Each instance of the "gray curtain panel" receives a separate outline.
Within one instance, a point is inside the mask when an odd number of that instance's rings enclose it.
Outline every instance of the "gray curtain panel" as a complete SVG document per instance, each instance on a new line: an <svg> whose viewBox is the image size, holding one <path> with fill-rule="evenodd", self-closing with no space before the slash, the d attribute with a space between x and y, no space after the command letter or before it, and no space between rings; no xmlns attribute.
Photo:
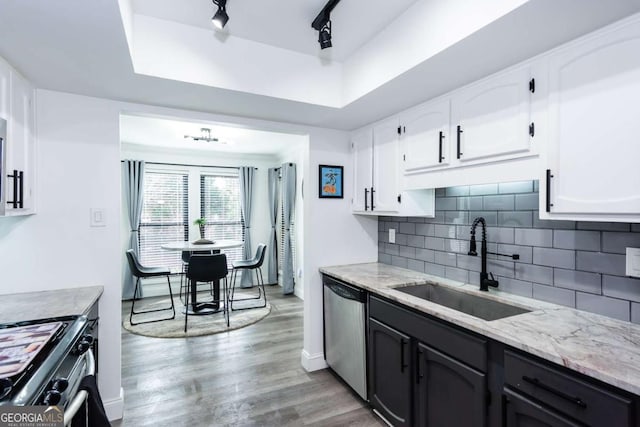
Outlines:
<svg viewBox="0 0 640 427"><path fill-rule="evenodd" d="M267 257L268 267L267 282L270 284L277 284L278 276L277 253L277 242L276 229L278 209L279 191L279 174L280 168L270 168L268 171L268 197L270 220L271 228L269 242L267 245Z"/></svg>
<svg viewBox="0 0 640 427"><path fill-rule="evenodd" d="M282 174L283 216L283 221L285 230L284 239L284 256L282 262L282 272L283 294L292 294L294 291L295 282L293 260L291 236L291 220L295 209L296 189L296 165L292 163L284 163L281 168Z"/></svg>
<svg viewBox="0 0 640 427"><path fill-rule="evenodd" d="M125 160L122 164L123 174L124 192L131 232L130 237L129 248L134 250L138 255L139 241L139 228L143 203L145 162L136 160ZM124 281L122 293L123 299L129 299L133 298L135 279L130 272L126 276ZM140 288L139 293L142 294L142 289Z"/></svg>
<svg viewBox="0 0 640 427"><path fill-rule="evenodd" d="M252 199L254 183L255 169L254 167L239 167L240 189L240 194L242 215L244 222L244 247L243 251L245 260L253 258L251 239L251 223ZM248 288L253 286L252 279L252 271L248 270L243 270L240 285L243 288Z"/></svg>

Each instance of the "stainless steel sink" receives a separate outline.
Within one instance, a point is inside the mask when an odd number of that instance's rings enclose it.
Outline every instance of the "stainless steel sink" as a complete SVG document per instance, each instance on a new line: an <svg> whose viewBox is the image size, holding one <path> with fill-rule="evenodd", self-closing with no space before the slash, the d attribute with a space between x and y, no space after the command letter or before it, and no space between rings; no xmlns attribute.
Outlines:
<svg viewBox="0 0 640 427"><path fill-rule="evenodd" d="M529 312L531 311L519 307L469 294L445 287L431 284L425 284L423 285L414 285L395 288L397 290L464 313L489 321L500 319Z"/></svg>

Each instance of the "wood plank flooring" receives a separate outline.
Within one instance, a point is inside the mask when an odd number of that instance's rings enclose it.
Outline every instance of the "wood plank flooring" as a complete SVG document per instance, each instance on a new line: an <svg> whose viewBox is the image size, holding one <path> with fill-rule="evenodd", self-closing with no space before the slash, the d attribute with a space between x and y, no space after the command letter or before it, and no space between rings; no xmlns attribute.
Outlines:
<svg viewBox="0 0 640 427"><path fill-rule="evenodd" d="M266 319L242 329L221 334L183 339L160 339L138 336L122 330L122 378L125 400L124 419L113 423L113 427L146 426L378 426L385 425L374 416L363 401L327 370L308 373L301 367L300 356L303 344L303 302L295 296L282 296L280 287L266 287L273 310ZM123 303L123 315L128 312L130 303Z"/></svg>

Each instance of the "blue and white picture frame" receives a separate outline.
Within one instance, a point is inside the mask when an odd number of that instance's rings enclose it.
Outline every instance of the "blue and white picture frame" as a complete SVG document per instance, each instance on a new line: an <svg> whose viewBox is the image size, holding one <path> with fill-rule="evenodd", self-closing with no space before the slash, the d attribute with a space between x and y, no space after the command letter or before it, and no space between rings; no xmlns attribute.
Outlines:
<svg viewBox="0 0 640 427"><path fill-rule="evenodd" d="M343 179L343 166L327 165L319 165L319 198L329 198L340 199L344 198L343 191L344 184Z"/></svg>

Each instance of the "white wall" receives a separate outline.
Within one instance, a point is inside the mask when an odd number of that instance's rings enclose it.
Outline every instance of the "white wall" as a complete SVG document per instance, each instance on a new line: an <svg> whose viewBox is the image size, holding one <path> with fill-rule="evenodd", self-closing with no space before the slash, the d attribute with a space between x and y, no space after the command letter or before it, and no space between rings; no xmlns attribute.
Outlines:
<svg viewBox="0 0 640 427"><path fill-rule="evenodd" d="M118 131L118 112L111 104L96 99L39 91L37 95L37 124L38 152L36 170L37 214L26 218L0 218L0 258L2 262L2 278L0 293L22 292L96 285L104 285L104 293L100 301L100 368L99 384L106 407L110 414L116 416L121 412L120 389L121 385L120 328L120 185ZM89 226L90 208L105 208L107 226L93 229ZM34 301L34 317L38 317L38 302Z"/></svg>
<svg viewBox="0 0 640 427"><path fill-rule="evenodd" d="M3 274L0 292L5 293L95 285L106 287L101 303L100 390L111 417L121 416L121 364L120 347L122 255L121 238L121 182L119 120L120 114L132 113L234 124L258 129L308 135L309 147L304 156L305 201L304 206L304 336L303 363L309 370L324 367L322 356L322 288L318 266L377 260L377 219L356 217L350 213L351 181L352 171L349 164L348 135L344 132L243 118L215 115L106 100L43 90L37 90L38 114L37 120L38 148L37 174L38 214L27 218L0 218L0 256L2 260ZM321 164L345 164L345 200L319 199L314 191L318 187L317 168ZM89 228L89 210L92 206L106 209L107 227Z"/></svg>

